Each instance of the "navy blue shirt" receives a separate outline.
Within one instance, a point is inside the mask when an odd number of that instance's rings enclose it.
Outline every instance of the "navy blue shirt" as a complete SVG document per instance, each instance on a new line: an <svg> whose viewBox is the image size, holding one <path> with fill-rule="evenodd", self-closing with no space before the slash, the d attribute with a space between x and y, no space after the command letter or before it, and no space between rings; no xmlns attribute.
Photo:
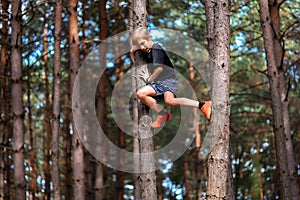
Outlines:
<svg viewBox="0 0 300 200"><path fill-rule="evenodd" d="M154 81L156 82L158 81L162 81L168 79L176 79L177 81L177 77L175 73L173 65L167 53L159 44L155 43L154 43L151 49L147 55L147 57L148 69L150 73L154 73L153 72L156 67L162 66L163 70L159 75Z"/></svg>

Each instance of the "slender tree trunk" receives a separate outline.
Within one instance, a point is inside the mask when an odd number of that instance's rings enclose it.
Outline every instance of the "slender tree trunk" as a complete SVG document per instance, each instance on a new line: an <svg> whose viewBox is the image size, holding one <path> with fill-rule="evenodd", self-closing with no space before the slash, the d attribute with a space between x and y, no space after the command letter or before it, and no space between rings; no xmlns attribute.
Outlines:
<svg viewBox="0 0 300 200"><path fill-rule="evenodd" d="M133 90L133 95L132 99L133 99L132 103L133 111L133 125L132 129L133 135L133 152L134 154L138 154L140 152L139 141L138 134L139 136L138 129L138 100L135 92ZM138 179L139 175L138 173L133 173L134 189L134 199L141 199L141 188L140 183ZM132 78L132 88L137 88L137 80L133 77L136 77L137 73L136 67L133 67L131 72ZM133 12L130 8L129 13L129 23L130 31L132 34L134 24L133 17ZM138 171L139 161L135 160L134 161L134 166L136 167L135 171ZM134 0L129 0L130 5L132 5Z"/></svg>
<svg viewBox="0 0 300 200"><path fill-rule="evenodd" d="M14 200L25 200L25 185L26 185L24 177L24 128L23 121L24 117L23 102L22 79L22 58L21 51L22 25L21 2L20 0L12 0L12 15L11 17L12 21L11 48L12 46L11 54L11 58L12 72L11 76L12 82L12 109L14 118L13 119L13 139L14 161L14 181L15 189Z"/></svg>
<svg viewBox="0 0 300 200"><path fill-rule="evenodd" d="M140 182L141 190L141 199L148 200L157 199L156 180L156 175L154 169L154 155L146 157L148 158L142 156L140 159L140 165L142 172L137 180ZM150 119L149 112L145 105L141 105L139 109L139 128L138 126L139 135L147 135L147 138L139 138L140 144L140 153L145 153L154 152L154 147L153 134L150 128L150 123L149 125ZM143 27L147 27L147 21L146 0L133 0L135 14L134 17L134 28ZM137 59L136 66L137 70L141 70L144 67L146 67L146 63L142 57L138 54L138 50L135 56ZM138 87L144 84L142 80L138 79L137 83ZM143 128L147 126L149 128ZM145 169L151 169L149 170Z"/></svg>
<svg viewBox="0 0 300 200"><path fill-rule="evenodd" d="M97 93L96 105L97 111L97 117L101 127L102 127L104 133L105 131L106 133L106 126L105 124L107 120L106 115L107 111L106 110L106 91L105 86L106 80L107 78L105 73L104 72L99 82ZM104 199L105 197L104 174L104 167L102 163L97 161L95 169L96 170L95 185L95 199L100 200ZM106 10L106 6L107 0L99 0L98 6L99 10L99 16L100 20L99 27L100 30L99 35L101 41L105 40L107 38L108 34L108 22ZM103 48L100 51L101 55L100 56L100 63L105 63L106 61L106 50L107 49ZM102 141L101 141L100 145L101 151L104 151L104 145ZM100 70L104 70L106 69L102 69Z"/></svg>
<svg viewBox="0 0 300 200"><path fill-rule="evenodd" d="M78 15L77 10L78 0L69 0L68 10L70 15L69 18L69 37L70 47L69 51L70 57L70 80L71 98L73 92L72 92L74 84L79 68L79 47L78 24ZM72 121L73 133L73 161L74 195L74 200L85 200L85 187L84 164L84 153L82 145L76 129L74 126L74 121Z"/></svg>
<svg viewBox="0 0 300 200"><path fill-rule="evenodd" d="M31 89L29 80L31 80L30 72L28 75L27 88L27 101L28 119L28 126L29 136L30 146L31 148L29 154L29 164L31 168L31 183L30 185L31 199L34 200L36 199L36 177L36 160L35 162L36 156L36 150L35 152L36 147L34 138L35 137L33 132L32 123L31 97Z"/></svg>
<svg viewBox="0 0 300 200"><path fill-rule="evenodd" d="M94 178L96 173L95 169L95 165L97 165L92 155L85 149L84 150L85 167L85 174L86 184L85 182L86 187L85 198L88 199L95 199L95 183ZM82 10L81 20L80 23L80 27L82 35L81 37L81 41L83 41L81 47L81 51L80 55L82 56L82 60L84 61L88 55L88 48L85 41L86 39L86 23L88 11L87 6L88 6L86 1L82 1L81 3L81 7L78 9Z"/></svg>
<svg viewBox="0 0 300 200"><path fill-rule="evenodd" d="M64 156L64 172L65 182L64 180L65 185L64 189L65 193L65 198L66 200L73 199L73 188L72 177L71 175L73 171L72 168L72 158L71 160L72 154L72 137L70 133L70 123L72 118L71 115L71 110L67 108L68 109L65 109L64 131L64 144L63 148ZM70 105L70 96L69 89L66 89L68 92L65 93L64 98L65 105ZM68 80L66 82L68 83L63 85L69 85L69 84Z"/></svg>
<svg viewBox="0 0 300 200"><path fill-rule="evenodd" d="M51 115L51 107L50 98L49 85L49 81L48 76L49 78L48 57L48 51L47 32L47 28L46 26L47 22L46 15L47 11L47 7L48 6L44 5L44 11L43 36L43 55L45 74L45 109L45 130L46 132L44 146L44 159L43 166L45 177L45 191L46 195L45 195L44 199L50 199L51 197L50 184L51 180L50 163L50 153L51 133L51 125L50 121Z"/></svg>
<svg viewBox="0 0 300 200"><path fill-rule="evenodd" d="M120 171L116 171L117 178L116 191L116 198L114 199L123 200L124 198L124 180L125 182L124 172ZM117 81L121 79L124 73L123 68L123 64L121 59L119 58L118 57L115 61L115 73ZM118 131L118 144L119 148L124 149L125 147L125 134L123 130L119 128ZM123 167L125 163L124 158L124 154L123 156L122 151L119 156L119 164L122 168ZM121 92L117 94L120 95L118 99L118 104L120 105L124 105L126 104L123 100L122 96L125 94ZM119 54L120 48L119 50L117 46L115 48L115 52L118 56ZM119 39L117 38L119 37L115 36L116 41ZM121 119L121 121L125 120L126 119ZM122 84L122 82L118 83L121 84ZM125 108L123 107L123 109L127 109ZM119 86L122 87L124 86Z"/></svg>
<svg viewBox="0 0 300 200"><path fill-rule="evenodd" d="M279 179L279 188L280 198L284 200L298 199L299 191L297 185L294 166L294 161L290 135L290 130L287 98L285 88L284 72L282 69L282 61L283 60L277 60L279 55L281 59L283 58L282 48L280 42L275 40L279 36L279 13L272 11L272 16L270 15L269 2L268 0L259 0L260 14L261 23L263 34L268 70L268 74L270 86L273 117L273 128L275 136L276 155L277 163L277 168ZM272 6L278 6L274 1ZM276 47L280 49L276 54ZM286 120L282 118L286 116ZM273 9L280 9L279 8L271 8ZM276 20L274 16L278 19Z"/></svg>
<svg viewBox="0 0 300 200"><path fill-rule="evenodd" d="M2 31L1 42L1 48L0 83L0 131L1 129L0 138L0 144L2 149L0 156L0 199L7 199L6 195L9 191L4 190L10 187L7 182L5 187L5 182L6 174L8 174L9 168L5 169L6 160L5 155L8 154L3 152L9 152L7 149L8 145L9 127L9 109L8 84L7 68L8 66L8 21L9 17L8 14L8 10L9 2L5 0L1 0L1 11L2 21L1 19L2 26L1 33Z"/></svg>
<svg viewBox="0 0 300 200"><path fill-rule="evenodd" d="M212 98L212 115L210 132L216 139L216 143L209 155L208 160L208 178L207 199L233 199L232 195L232 188L227 186L231 184L230 169L229 132L229 126L230 106L229 99L230 77L230 25L229 21L230 9L230 0L222 0L216 1L206 0L206 10L210 59L210 66L212 71L211 78L211 84L212 88L211 92Z"/></svg>
<svg viewBox="0 0 300 200"><path fill-rule="evenodd" d="M289 107L288 95L289 91L285 88L289 88L285 85L287 85L285 71L286 70L283 64L284 54L285 50L283 46L283 41L280 29L280 12L279 14L280 5L284 2L283 0L279 1L275 0L269 0L269 9L271 21L272 31L273 29L273 36L274 50L277 68L279 76L278 77L279 90L281 103L281 109L282 109L281 113L283 121L285 140L285 144L287 156L288 174L289 175L291 188L290 189L291 196L295 196L295 197L300 195L299 190L297 184L297 178L296 165L295 161L292 141L290 124Z"/></svg>
<svg viewBox="0 0 300 200"><path fill-rule="evenodd" d="M60 68L61 62L60 63L61 51L60 46L61 40L62 18L62 0L56 0L55 22L54 37L55 38L54 45L54 85L53 102L52 113L53 111L52 124L52 162L52 173L53 195L53 200L60 200L61 198L60 176L59 161L59 145L60 113L60 99L61 92L60 94L61 88L61 72Z"/></svg>
<svg viewBox="0 0 300 200"><path fill-rule="evenodd" d="M185 198L186 200L190 200L190 176L189 167L187 155L185 155L184 160L184 174L185 190Z"/></svg>

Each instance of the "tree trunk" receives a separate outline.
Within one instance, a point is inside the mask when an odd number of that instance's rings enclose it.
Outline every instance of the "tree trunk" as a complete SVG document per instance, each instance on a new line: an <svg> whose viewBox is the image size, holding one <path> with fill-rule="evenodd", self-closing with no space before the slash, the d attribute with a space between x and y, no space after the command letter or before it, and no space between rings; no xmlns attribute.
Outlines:
<svg viewBox="0 0 300 200"><path fill-rule="evenodd" d="M29 160L29 165L31 169L31 174L30 195L32 200L35 200L36 198L36 176L36 161L35 163L36 157L36 147L34 138L34 134L32 126L32 121L31 98L31 89L29 80L31 80L31 78L30 74L28 74L27 89L27 101L28 119L28 128L30 145Z"/></svg>
<svg viewBox="0 0 300 200"><path fill-rule="evenodd" d="M71 159L72 153L72 137L70 133L70 123L72 118L71 115L71 110L67 108L66 110L65 108L65 117L63 130L65 135L64 136L63 149L65 161L64 164L64 183L65 183L64 187L65 195L65 199L73 199L73 190L72 175L71 177L72 171L72 157ZM70 102L70 94L68 88L67 91L64 96L64 105L71 105ZM67 80L64 82L68 83L63 85L69 85L69 81Z"/></svg>
<svg viewBox="0 0 300 200"><path fill-rule="evenodd" d="M288 173L290 180L290 195L292 196L299 197L299 190L297 184L297 178L296 165L295 161L292 141L291 134L290 122L289 111L288 91L285 86L287 85L285 72L286 70L283 64L284 54L285 50L283 46L283 41L280 29L280 15L279 11L282 1L269 0L269 13L270 11L271 24L273 32L273 36L274 50L277 68L279 76L278 79L279 89L281 104L281 113L283 121L285 140L285 144L287 156Z"/></svg>
<svg viewBox="0 0 300 200"><path fill-rule="evenodd" d="M70 13L69 20L69 41L70 47L69 51L70 59L70 86L71 92L70 94L72 98L72 92L74 84L79 68L79 47L78 24L78 15L77 10L78 0L69 0L68 12ZM85 192L84 159L84 153L82 145L76 129L74 126L74 121L72 121L73 139L72 143L73 143L73 159L74 193L74 200L85 200Z"/></svg>
<svg viewBox="0 0 300 200"><path fill-rule="evenodd" d="M103 132L106 132L106 126L105 124L107 120L106 115L107 111L106 110L106 98L105 83L107 78L105 73L103 73L98 85L96 104L97 112L97 116L99 123L103 130ZM104 172L104 167L102 163L97 161L95 169L96 170L95 185L95 199L100 200L105 199ZM100 31L99 34L100 40L102 41L106 39L108 35L108 21L107 17L106 8L107 0L100 0L98 4L99 10L99 16L100 22L99 27ZM100 63L105 63L106 61L106 49L104 48L99 51L101 52L100 59ZM100 140L101 144L98 146L100 147L102 152L105 149L103 145L106 145L101 141ZM102 69L100 70L104 70L106 69Z"/></svg>
<svg viewBox="0 0 300 200"><path fill-rule="evenodd" d="M138 154L140 151L138 133L138 100L135 92L133 91L132 103L133 117L133 125L132 129L133 135L133 152L134 154ZM134 189L134 199L141 199L141 188L140 183L138 179L139 175L138 173L133 173ZM135 67L133 67L131 72L132 78L132 88L137 88L137 82L135 78L134 78L137 74L137 72ZM133 18L133 12L130 8L129 13L129 22L130 32L134 31L133 30L134 23ZM136 167L135 171L138 171L139 161L138 162L135 158L134 163L135 161L134 166ZM132 6L133 3L133 0L129 0L129 2Z"/></svg>
<svg viewBox="0 0 300 200"><path fill-rule="evenodd" d="M215 1L207 0L206 3L207 27L208 31L210 62L210 67L212 72L211 79L212 111L212 115L210 129L210 134L217 140L209 155L208 160L208 178L207 199L233 199L232 194L233 194L231 186L230 168L229 133L229 126L230 106L229 99L230 77L230 21L229 17L230 13L230 1L226 0Z"/></svg>
<svg viewBox="0 0 300 200"><path fill-rule="evenodd" d="M184 174L185 190L185 198L186 200L190 200L190 176L189 167L187 155L184 155Z"/></svg>
<svg viewBox="0 0 300 200"><path fill-rule="evenodd" d="M45 177L45 191L46 195L45 195L44 199L50 199L51 197L50 184L51 180L50 167L50 155L51 125L50 121L51 115L51 110L49 86L49 73L48 62L49 64L48 57L48 52L47 31L47 26L46 28L47 21L46 17L47 7L46 5L43 6L44 11L43 36L43 56L45 75L45 108L44 113L45 119L44 124L45 122L45 129L46 135L45 133L44 152L44 159L43 166Z"/></svg>
<svg viewBox="0 0 300 200"><path fill-rule="evenodd" d="M61 51L60 46L61 40L62 18L62 0L56 0L55 22L54 39L55 37L54 46L54 85L53 102L52 113L53 111L52 124L52 173L53 195L53 200L60 200L61 191L60 182L59 156L59 140L60 118L60 103L61 97L60 99L61 92L60 94L61 88L61 72L60 68L61 62L60 63Z"/></svg>
<svg viewBox="0 0 300 200"><path fill-rule="evenodd" d="M9 106L8 85L8 81L9 79L7 75L8 59L8 18L9 20L8 12L9 2L6 0L1 0L1 13L2 19L1 21L2 25L1 48L0 83L0 131L1 129L0 138L0 144L3 149L0 155L0 199L8 199L6 195L9 194L9 190L4 189L9 187L9 183L6 183L6 187L4 186L5 182L6 176L9 172L9 168L5 168L7 163L4 161L6 160L5 155L9 152L7 149L8 145L9 131L9 110L10 104Z"/></svg>
<svg viewBox="0 0 300 200"><path fill-rule="evenodd" d="M117 184L116 185L116 194L115 199L122 200L124 199L124 176L124 172L120 171L116 171ZM115 61L115 70L116 80L119 81L122 77L124 73L122 60L118 57ZM118 129L118 139L117 144L120 149L124 149L125 147L125 134L123 130L119 128ZM119 156L118 154L119 165L122 169L123 168L125 163L124 156L121 151ZM125 103L122 96L125 94L121 92L116 95L119 95L118 100L118 105L126 105L126 101ZM120 50L116 44L115 48L115 52L118 56L120 51ZM115 38L116 42L119 40L118 36L113 37ZM124 84L121 82L119 82L119 85ZM122 109L126 109L124 106L123 108L119 108L122 110ZM121 119L119 120L123 121L126 119ZM121 86L119 87L125 87L123 86L125 85Z"/></svg>
<svg viewBox="0 0 300 200"><path fill-rule="evenodd" d="M24 128L23 121L24 117L23 104L22 79L22 55L21 51L22 25L21 2L20 0L12 0L12 13L11 20L12 18L11 49L11 58L12 72L11 76L12 84L12 101L13 123L13 139L14 161L14 183L15 187L14 198L16 200L20 199L21 200L25 200L25 185L26 185L24 177Z"/></svg>
<svg viewBox="0 0 300 200"><path fill-rule="evenodd" d="M277 22L274 17L275 16L279 17L279 14L272 11L272 16L270 14L269 4L268 0L259 0L260 14L261 24L263 33L265 52L266 50L266 56L268 71L269 82L270 86L273 117L273 129L275 136L277 167L279 182L279 187L280 199L290 199L288 200L298 199L299 192L296 183L296 179L293 167L288 164L289 160L291 165L294 163L290 141L290 137L288 107L285 107L287 97L285 92L285 85L284 74L282 69L282 61L283 55L282 50L278 50L277 55L275 49L276 48L282 48L279 40L277 43L274 39L279 36L279 18ZM281 60L277 60L279 55ZM283 119L284 116L288 119ZM284 111L283 106L286 110Z"/></svg>
<svg viewBox="0 0 300 200"><path fill-rule="evenodd" d="M156 175L154 169L154 165L155 159L153 154L149 154L151 155L146 157L142 156L140 159L140 165L142 173L140 173L138 180L140 182L141 192L141 199L150 200L157 199L156 180ZM138 135L143 135L148 137L139 138L140 144L140 153L145 153L154 152L154 147L153 134L150 128L150 123L149 125L150 119L149 112L145 105L141 105L139 108ZM133 18L134 20L134 28L143 27L147 27L147 21L146 0L133 0L135 14ZM137 60L136 64L137 74L139 73L138 71L145 67L146 67L144 59L139 52L141 51L137 51L135 56ZM143 81L137 78L137 87L144 85Z"/></svg>

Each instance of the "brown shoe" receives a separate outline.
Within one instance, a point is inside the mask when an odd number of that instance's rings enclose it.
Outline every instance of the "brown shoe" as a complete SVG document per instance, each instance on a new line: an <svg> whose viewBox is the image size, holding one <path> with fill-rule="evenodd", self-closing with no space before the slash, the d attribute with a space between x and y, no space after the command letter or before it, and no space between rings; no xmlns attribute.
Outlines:
<svg viewBox="0 0 300 200"><path fill-rule="evenodd" d="M169 120L170 120L171 116L166 110L165 114L158 114L157 118L156 119L150 126L153 128L160 128L163 124Z"/></svg>
<svg viewBox="0 0 300 200"><path fill-rule="evenodd" d="M203 107L202 105L201 110L205 116L208 121L210 121L211 117L211 101L205 101Z"/></svg>

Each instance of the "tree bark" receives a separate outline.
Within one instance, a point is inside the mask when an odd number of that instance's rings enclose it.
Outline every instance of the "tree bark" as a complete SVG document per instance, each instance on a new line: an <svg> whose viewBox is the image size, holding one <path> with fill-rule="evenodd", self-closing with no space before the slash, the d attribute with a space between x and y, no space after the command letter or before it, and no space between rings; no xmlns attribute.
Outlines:
<svg viewBox="0 0 300 200"><path fill-rule="evenodd" d="M216 1L206 0L206 8L207 24L209 49L210 59L211 77L212 113L210 129L210 133L216 138L216 143L208 157L208 178L207 199L233 199L232 194L233 194L231 186L232 184L232 180L230 176L230 159L229 140L230 136L229 131L229 126L230 106L229 99L230 77L230 21L229 17L230 13L230 0L224 0Z"/></svg>
<svg viewBox="0 0 300 200"><path fill-rule="evenodd" d="M116 199L121 200L125 199L124 198L124 180L125 182L124 172L120 171L117 171L116 173L117 177L116 192ZM123 66L121 62L121 59L117 58L115 62L116 71L115 72L117 81L118 80L120 80L123 75L124 71L123 70ZM119 148L124 149L125 147L125 133L119 127L118 132L118 144ZM123 168L125 163L124 158L124 154L123 156L121 152L119 156L119 165ZM120 93L119 104L120 105L125 105L125 103L126 102L122 101L122 93ZM119 49L115 49L116 54L119 55ZM122 122L124 119L122 120L121 118Z"/></svg>
<svg viewBox="0 0 300 200"><path fill-rule="evenodd" d="M269 0L269 9L271 21L272 31L273 29L273 36L274 50L276 61L275 60L277 67L279 76L278 78L279 90L282 110L281 113L283 121L285 139L285 143L287 156L288 174L291 182L290 195L295 197L300 195L299 193L299 189L297 185L297 179L296 164L294 156L293 146L292 142L291 133L289 110L289 101L287 87L286 76L285 74L286 70L283 63L284 55L285 50L283 44L284 42L281 34L280 27L280 23L281 23L279 10L281 5L284 2L282 1Z"/></svg>
<svg viewBox="0 0 300 200"><path fill-rule="evenodd" d="M31 174L30 195L32 200L35 200L36 198L36 176L37 178L36 171L36 161L35 163L36 157L36 150L35 152L36 147L34 137L35 137L34 134L32 126L33 124L32 116L32 112L31 105L32 107L31 96L31 89L29 80L31 80L30 75L31 74L28 74L27 89L27 101L28 119L28 128L30 145L29 160L29 165L31 168Z"/></svg>
<svg viewBox="0 0 300 200"><path fill-rule="evenodd" d="M8 18L9 20L8 12L9 2L5 0L1 0L1 13L2 19L1 21L2 25L1 48L1 52L0 85L0 131L1 129L0 138L0 142L1 148L3 148L2 152L0 156L0 199L7 199L7 194L9 194L9 183L6 183L6 187L4 187L5 183L6 175L9 174L9 168L6 168L7 163L5 162L6 156L10 151L7 150L8 144L8 140L10 136L9 127L9 109L10 105L9 104L8 87L9 79L7 75L8 61Z"/></svg>
<svg viewBox="0 0 300 200"><path fill-rule="evenodd" d="M71 175L73 171L72 168L72 137L70 133L70 125L72 117L71 114L71 110L67 108L67 109L63 110L65 111L64 115L65 115L63 128L64 132L63 141L64 139L63 148L63 153L65 160L63 167L64 166L62 171L64 171L64 188L63 188L65 192L65 199L72 199L73 197L73 189L72 177ZM64 95L64 105L71 105L70 102L70 94L68 88L67 91ZM69 85L69 80L66 80L64 84L62 85Z"/></svg>
<svg viewBox="0 0 300 200"><path fill-rule="evenodd" d="M51 158L50 160L51 154L50 156L51 138L51 122L50 124L51 112L50 94L49 89L49 81L48 76L49 78L48 55L48 51L47 32L47 28L46 26L47 22L46 15L47 11L47 7L45 4L43 7L44 14L43 31L43 57L44 63L45 77L45 109L44 113L45 117L45 129L46 135L45 133L44 152L44 159L43 166L45 177L45 195L44 199L50 199L51 197L51 193L50 184L51 180L50 163Z"/></svg>
<svg viewBox="0 0 300 200"><path fill-rule="evenodd" d="M141 191L141 199L148 200L158 199L157 198L156 179L156 175L154 169L154 165L155 159L153 153L149 156L140 158L140 165L142 173L141 172L138 178ZM150 118L148 108L144 105L140 105L138 115L139 115L138 124L138 136L143 135L148 137L144 138L139 138L140 148L140 153L149 153L154 152L154 147L153 134L150 128ZM134 12L133 20L134 24L134 28L143 27L147 27L147 21L146 0L133 0ZM140 51L136 51L135 55L136 59L135 67L137 71L138 75L140 70L144 67L146 67L146 63ZM145 84L143 81L137 78L137 88Z"/></svg>
<svg viewBox="0 0 300 200"><path fill-rule="evenodd" d="M11 58L12 72L11 76L12 84L12 101L13 123L13 139L14 161L14 183L15 187L14 198L16 200L25 200L25 184L26 186L24 175L24 128L23 121L24 117L23 102L22 79L22 55L21 49L22 27L21 0L11 0L12 7L12 11L11 22L12 27L11 40Z"/></svg>
<svg viewBox="0 0 300 200"><path fill-rule="evenodd" d="M133 91L132 103L133 111L133 125L132 129L133 135L133 152L134 154L138 154L140 151L138 135L138 100L135 92ZM134 199L141 199L141 187L138 179L139 175L138 173L134 173L133 175L134 187ZM133 67L131 72L132 78L132 88L137 88L137 82L136 78L134 78L137 74L136 68L134 67ZM129 22L130 32L134 31L133 30L134 23L133 19L134 13L133 15L133 10L130 9L129 12ZM135 160L134 161L134 166L136 167L135 171L138 171L139 161ZM133 3L133 0L129 0L130 5L134 4Z"/></svg>
<svg viewBox="0 0 300 200"><path fill-rule="evenodd" d="M70 95L72 96L74 83L79 69L79 47L80 41L79 43L78 28L78 15L77 10L78 0L69 0L68 11L70 15L69 18L69 41L70 47L69 51L70 59L70 87L71 91ZM84 159L84 154L83 147L77 132L76 128L72 125L73 135L73 139L72 143L73 149L73 160L74 196L74 200L85 200L85 192ZM74 122L72 119L72 123L74 126Z"/></svg>
<svg viewBox="0 0 300 200"><path fill-rule="evenodd" d="M53 111L52 124L52 162L52 173L53 195L54 200L61 200L60 178L59 147L59 140L60 132L59 134L60 124L60 103L61 97L60 99L61 92L60 94L61 88L61 72L60 68L61 62L60 63L61 52L60 45L61 41L62 19L62 0L56 0L55 22L54 37L55 38L54 45L54 85L53 102L52 113Z"/></svg>
<svg viewBox="0 0 300 200"><path fill-rule="evenodd" d="M185 198L186 200L190 200L190 178L189 165L187 155L185 155L184 160L184 174L185 190Z"/></svg>
<svg viewBox="0 0 300 200"><path fill-rule="evenodd" d="M296 179L293 167L294 163L293 158L292 147L290 143L290 130L288 109L286 100L287 98L285 91L284 71L281 69L282 67L283 52L281 42L274 40L279 36L278 40L280 40L279 25L279 13L272 11L272 14L269 7L270 5L268 0L259 0L260 16L266 54L269 81L271 93L271 97L273 117L273 130L275 135L276 157L279 182L279 191L281 199L298 199L299 191L296 183L297 179ZM290 161L290 165L287 163ZM277 18L277 21L274 19Z"/></svg>
<svg viewBox="0 0 300 200"><path fill-rule="evenodd" d="M96 101L97 107L97 116L99 123L102 128L104 133L106 132L106 124L107 119L106 115L107 111L106 106L106 91L105 86L106 80L107 78L105 73L104 72L102 76L100 79L97 92L97 97ZM105 199L104 172L104 166L101 162L97 162L95 167L96 171L95 188L95 198L101 200L101 199ZM101 41L105 40L108 36L108 21L107 17L106 8L107 0L100 0L98 5L99 9L99 16L100 20L99 27L100 30L99 35ZM100 58L100 63L105 63L106 61L106 50L105 48L101 48L100 53L101 53ZM100 147L102 152L105 149L102 141L100 141L99 149ZM101 66L107 66L102 64L101 64ZM100 70L104 70L106 69L102 69Z"/></svg>

